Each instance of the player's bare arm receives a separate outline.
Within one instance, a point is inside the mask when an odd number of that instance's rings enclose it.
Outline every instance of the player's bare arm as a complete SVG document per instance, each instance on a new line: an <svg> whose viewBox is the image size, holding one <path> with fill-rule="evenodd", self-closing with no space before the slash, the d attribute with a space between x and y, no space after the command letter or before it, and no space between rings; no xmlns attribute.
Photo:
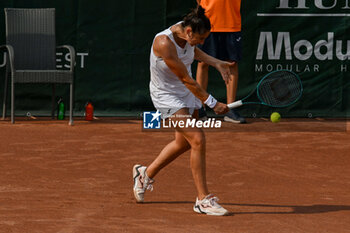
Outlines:
<svg viewBox="0 0 350 233"><path fill-rule="evenodd" d="M208 98L209 94L202 88L199 85L188 73L186 67L178 57L177 54L176 48L172 41L165 35L161 35L156 38L153 47L155 55L162 58L167 65L176 75L193 94L203 102Z"/></svg>
<svg viewBox="0 0 350 233"><path fill-rule="evenodd" d="M153 45L153 51L156 56L162 58L167 65L177 76L192 93L204 103L208 99L209 95L204 89L200 87L198 83L189 75L187 70L185 66L179 58L178 59L176 48L172 41L165 35L157 36ZM219 102L218 101L213 109L216 114L222 114L227 113L228 109L227 105Z"/></svg>
<svg viewBox="0 0 350 233"><path fill-rule="evenodd" d="M220 73L222 77L226 84L231 80L233 79L233 70L235 63L236 62L228 62L217 59L207 54L200 49L196 47L195 50L195 56L194 58L199 61L201 61L216 68Z"/></svg>

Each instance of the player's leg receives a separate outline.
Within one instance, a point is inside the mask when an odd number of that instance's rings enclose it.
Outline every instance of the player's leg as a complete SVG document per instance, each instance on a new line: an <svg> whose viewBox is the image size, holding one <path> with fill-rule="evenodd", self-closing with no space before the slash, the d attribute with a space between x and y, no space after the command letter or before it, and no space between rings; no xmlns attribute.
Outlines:
<svg viewBox="0 0 350 233"><path fill-rule="evenodd" d="M146 173L148 177L153 178L160 170L171 162L184 152L191 148L191 156L190 160L192 172L194 180L197 190L198 194L198 198L202 199L209 194L206 181L206 163L205 159L206 153L205 140L205 136L203 130L199 128L176 128L175 140L169 143L161 152L158 156L151 164L147 169ZM190 115L188 108L183 108L175 113L171 120L174 121L186 121ZM197 115L196 111L193 115Z"/></svg>
<svg viewBox="0 0 350 233"><path fill-rule="evenodd" d="M218 198L211 194L209 194L206 177L206 141L204 133L202 129L194 128L196 129L186 129L182 128L177 130L179 130L187 140L191 146L191 156L190 160L192 173L197 191L197 195L196 202L193 208L195 212L203 214L214 215L224 215L228 214L228 211L218 204Z"/></svg>
<svg viewBox="0 0 350 233"><path fill-rule="evenodd" d="M180 132L176 131L175 132L175 139L168 144L163 149L157 157L148 167L146 172L148 176L148 177L152 178L155 177L158 172L174 160L180 155L182 154L191 148L190 145ZM174 120L173 118L172 121Z"/></svg>
<svg viewBox="0 0 350 233"><path fill-rule="evenodd" d="M209 193L207 185L206 176L206 145L205 136L203 130L198 128L190 129L185 129L183 128L178 130L184 136L191 146L191 152L190 163L193 177L195 185L197 190L198 198L201 199L205 198Z"/></svg>
<svg viewBox="0 0 350 233"><path fill-rule="evenodd" d="M186 151L190 149L190 145L180 132L175 132L175 140L166 145L157 157L148 167L140 165L135 165L133 169L134 185L134 196L138 202L144 202L144 194L147 188L153 190L152 184L154 181L153 179L158 172L163 168L174 160L180 155Z"/></svg>
<svg viewBox="0 0 350 233"><path fill-rule="evenodd" d="M175 139L168 144L163 149L154 161L148 167L140 165L136 165L133 167L134 189L133 187L135 199L139 202L144 202L144 194L147 189L153 189L152 184L154 181L152 178L163 168L175 159L180 155L186 151L190 149L190 145L187 141L182 134L176 131L175 134ZM188 109L181 109L173 115L177 115L184 116L189 115ZM172 117L172 121L183 120L182 118Z"/></svg>

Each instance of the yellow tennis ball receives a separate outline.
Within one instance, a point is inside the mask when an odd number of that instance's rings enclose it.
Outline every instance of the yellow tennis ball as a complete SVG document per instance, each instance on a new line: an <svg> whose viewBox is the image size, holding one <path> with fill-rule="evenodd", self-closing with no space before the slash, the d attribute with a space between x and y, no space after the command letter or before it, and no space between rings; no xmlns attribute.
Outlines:
<svg viewBox="0 0 350 233"><path fill-rule="evenodd" d="M281 115L277 112L273 112L270 117L271 122L276 123L278 123L280 121L281 117Z"/></svg>

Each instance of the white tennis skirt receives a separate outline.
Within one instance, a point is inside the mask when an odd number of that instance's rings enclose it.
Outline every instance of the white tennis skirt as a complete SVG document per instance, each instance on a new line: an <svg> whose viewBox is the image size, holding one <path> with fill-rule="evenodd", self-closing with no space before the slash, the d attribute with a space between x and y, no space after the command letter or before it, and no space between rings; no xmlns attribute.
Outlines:
<svg viewBox="0 0 350 233"><path fill-rule="evenodd" d="M160 93L156 91L151 91L151 98L154 105L156 109L160 111L162 114L161 118L165 119L171 116L179 110L183 108L187 108L189 109L189 113L192 115L195 109L200 109L202 106L202 102L189 91L186 95L182 96L176 95L176 93Z"/></svg>

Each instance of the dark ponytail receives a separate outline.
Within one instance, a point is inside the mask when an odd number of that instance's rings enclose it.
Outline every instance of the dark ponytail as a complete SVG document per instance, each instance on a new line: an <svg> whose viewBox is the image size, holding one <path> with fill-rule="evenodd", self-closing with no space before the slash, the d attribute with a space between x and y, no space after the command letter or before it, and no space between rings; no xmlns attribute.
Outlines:
<svg viewBox="0 0 350 233"><path fill-rule="evenodd" d="M194 33L203 34L209 31L210 31L211 27L210 21L205 15L205 9L198 5L197 8L193 9L190 13L185 16L182 23L182 27L190 26L193 32Z"/></svg>

